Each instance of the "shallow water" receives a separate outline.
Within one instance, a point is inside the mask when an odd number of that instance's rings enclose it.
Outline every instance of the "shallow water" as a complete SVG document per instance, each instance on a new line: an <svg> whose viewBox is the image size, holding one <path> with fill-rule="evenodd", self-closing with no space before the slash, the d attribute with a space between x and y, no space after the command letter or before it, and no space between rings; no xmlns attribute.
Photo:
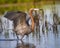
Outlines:
<svg viewBox="0 0 60 48"><path fill-rule="evenodd" d="M29 34L29 37L25 36L23 39L23 41L19 40L17 40L16 35L14 37L14 34L13 36L11 32L8 38L3 37L5 36L2 34L4 33L0 34L0 48L60 48L60 25L58 25L58 32L55 31L55 33L52 29L47 32L43 33L44 32L37 32L37 35L36 32L34 34L30 33L32 34ZM17 43L17 41L18 41L18 42Z"/></svg>
<svg viewBox="0 0 60 48"><path fill-rule="evenodd" d="M36 31L34 33L29 34L29 36L25 36L21 42L21 40L17 40L16 34L11 29L13 28L12 24L11 24L12 22L11 22L9 20L7 21L7 18L5 22L4 17L2 22L3 22L3 27L5 30L2 31L2 32L0 32L0 48L60 48L60 25L58 25L58 31L53 31L53 28L50 25L48 26L49 27L49 30L48 31L45 30L43 33L41 28L42 28L42 22L40 26L40 32L36 32ZM6 29L10 29L10 30L6 30ZM5 29L5 28L7 28Z"/></svg>

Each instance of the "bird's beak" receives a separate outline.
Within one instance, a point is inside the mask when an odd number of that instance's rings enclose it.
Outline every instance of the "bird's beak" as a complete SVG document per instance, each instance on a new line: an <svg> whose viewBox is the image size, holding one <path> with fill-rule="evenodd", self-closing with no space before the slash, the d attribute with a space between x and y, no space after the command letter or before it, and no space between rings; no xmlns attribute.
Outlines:
<svg viewBox="0 0 60 48"><path fill-rule="evenodd" d="M36 10L40 10L37 8L33 9Z"/></svg>

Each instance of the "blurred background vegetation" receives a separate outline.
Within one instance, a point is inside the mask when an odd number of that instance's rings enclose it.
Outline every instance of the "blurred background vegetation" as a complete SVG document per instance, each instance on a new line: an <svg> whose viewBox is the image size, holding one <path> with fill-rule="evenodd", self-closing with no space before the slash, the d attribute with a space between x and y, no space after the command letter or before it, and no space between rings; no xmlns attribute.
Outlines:
<svg viewBox="0 0 60 48"><path fill-rule="evenodd" d="M1 0L0 1L0 14L3 14L7 11L17 11L15 10L27 11L31 8L42 8L42 5L48 4L52 4L58 0ZM58 2L59 2L60 1L58 1Z"/></svg>

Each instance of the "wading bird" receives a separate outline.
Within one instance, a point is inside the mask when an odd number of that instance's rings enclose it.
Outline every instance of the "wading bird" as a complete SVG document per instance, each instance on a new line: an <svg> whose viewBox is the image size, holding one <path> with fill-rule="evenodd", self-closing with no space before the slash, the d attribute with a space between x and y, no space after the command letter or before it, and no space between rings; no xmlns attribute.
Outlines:
<svg viewBox="0 0 60 48"><path fill-rule="evenodd" d="M20 11L14 12L9 12L3 17L5 17L13 21L14 25L14 31L16 34L17 35L21 35L21 40L22 40L24 36L30 34L32 32L34 32L34 20L32 14L32 13L34 9L33 8L29 10L29 14L31 19L32 24L30 25L27 24L26 19L26 13ZM19 40L18 36L17 37Z"/></svg>

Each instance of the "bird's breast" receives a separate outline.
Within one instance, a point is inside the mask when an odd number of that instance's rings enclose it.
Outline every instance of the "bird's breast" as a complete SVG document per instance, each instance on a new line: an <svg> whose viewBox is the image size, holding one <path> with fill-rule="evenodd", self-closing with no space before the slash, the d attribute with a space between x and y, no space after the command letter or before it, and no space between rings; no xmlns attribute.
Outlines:
<svg viewBox="0 0 60 48"><path fill-rule="evenodd" d="M30 31L30 28L25 24L20 25L22 24L20 24L18 25L17 26L15 29L17 32L17 34L24 34Z"/></svg>

